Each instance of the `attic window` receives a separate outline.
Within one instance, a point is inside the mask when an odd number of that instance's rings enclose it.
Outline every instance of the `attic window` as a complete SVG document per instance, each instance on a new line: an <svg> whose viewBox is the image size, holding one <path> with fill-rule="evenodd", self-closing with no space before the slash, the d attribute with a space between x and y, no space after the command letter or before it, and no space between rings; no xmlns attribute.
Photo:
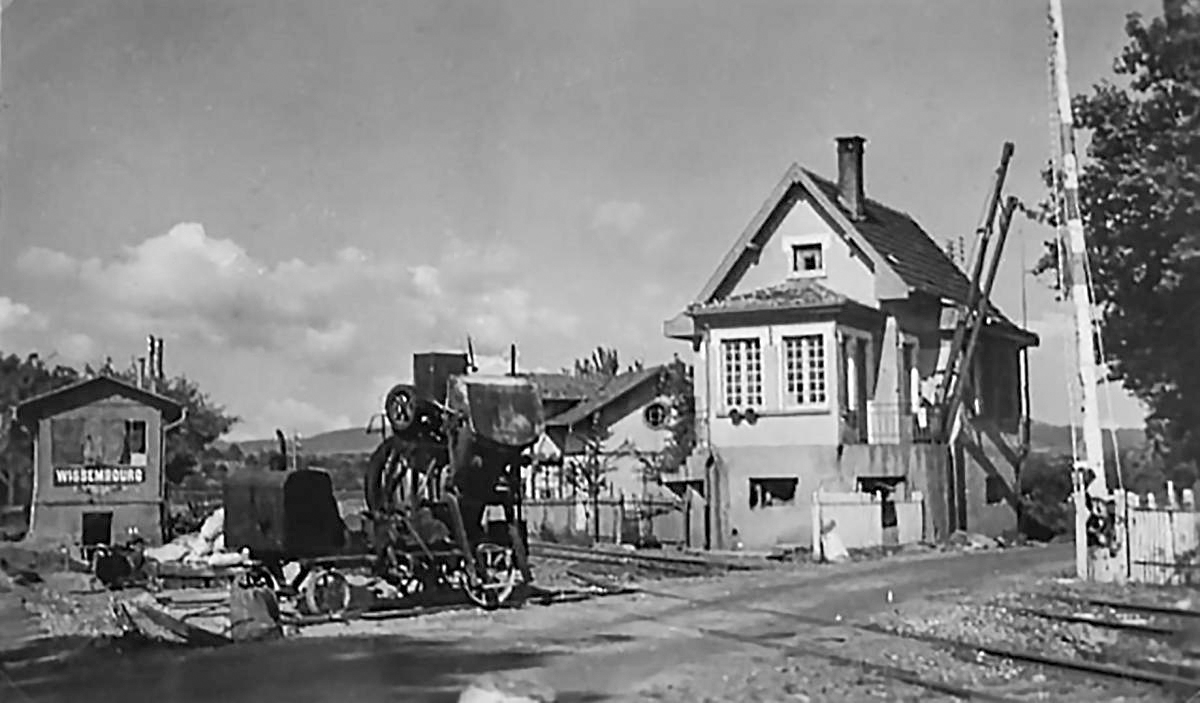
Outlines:
<svg viewBox="0 0 1200 703"><path fill-rule="evenodd" d="M792 255L793 259L792 270L794 275L805 276L814 276L823 275L825 270L823 252L823 247L819 242L792 245Z"/></svg>

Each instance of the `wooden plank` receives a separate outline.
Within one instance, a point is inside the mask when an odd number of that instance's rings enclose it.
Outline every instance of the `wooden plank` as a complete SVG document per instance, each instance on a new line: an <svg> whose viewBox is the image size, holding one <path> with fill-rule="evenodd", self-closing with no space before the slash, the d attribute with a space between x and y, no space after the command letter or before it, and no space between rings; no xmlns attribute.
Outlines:
<svg viewBox="0 0 1200 703"><path fill-rule="evenodd" d="M1016 493L1009 484L1008 480L1003 476L987 456L983 448L973 441L967 432L959 432L959 443L967 452L979 467L986 473L1002 482L1004 489L1004 498L1016 512L1020 510L1020 502Z"/></svg>
<svg viewBox="0 0 1200 703"><path fill-rule="evenodd" d="M1021 459L1017 451L1013 449L1004 438L997 424L993 421L973 416L967 421L971 424L978 427L982 433L990 439L1010 465L1016 470L1020 467Z"/></svg>
<svg viewBox="0 0 1200 703"><path fill-rule="evenodd" d="M1171 562L1178 565L1171 575L1171 585L1181 585L1187 583L1190 579L1187 566L1193 561L1192 550L1196 549L1196 542L1194 538L1194 517L1192 513L1179 510L1176 504L1170 512L1171 526Z"/></svg>
<svg viewBox="0 0 1200 703"><path fill-rule="evenodd" d="M1127 507L1125 533L1127 557L1129 565L1129 581L1139 583L1145 583L1147 578L1146 567L1142 562L1147 561L1143 543L1144 525L1143 514L1139 495L1132 493L1127 493L1126 499Z"/></svg>

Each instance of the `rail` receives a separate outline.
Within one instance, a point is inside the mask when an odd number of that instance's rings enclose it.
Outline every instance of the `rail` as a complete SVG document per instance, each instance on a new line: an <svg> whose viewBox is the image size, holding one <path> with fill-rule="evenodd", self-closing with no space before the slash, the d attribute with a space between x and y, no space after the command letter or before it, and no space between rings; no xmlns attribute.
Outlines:
<svg viewBox="0 0 1200 703"><path fill-rule="evenodd" d="M953 651L967 651L1069 671L1100 675L1112 678L1154 685L1174 690L1184 690L1191 695L1200 695L1200 678L1193 678L1150 668L1155 662L1138 662L1144 666L1132 666L1100 660L1073 659L980 642L974 642L889 629L878 625L849 622L773 608L732 603L725 599L715 601L693 598L676 593L643 587L613 585L614 593L636 593L685 602L691 609L710 606L718 602L748 612L762 613L801 623L819 629L813 632L827 638L832 631L856 631L885 637L921 642ZM837 653L827 648L786 644L771 641L774 635L761 638L706 628L694 628L709 636L775 649L786 653L818 657L841 664L855 666L886 677L967 700L1010 701L1014 699L989 692L960 686L939 680L933 680L918 672L889 665L883 665L861 657ZM1166 608L1109 601L1109 607L1124 607L1137 610L1171 610ZM653 616L643 616L635 619L654 621L662 619L665 614L661 609ZM602 586L602 579L586 579L591 585ZM1184 611L1185 615L1200 617L1200 612ZM1109 623L1098 621L1090 624L1103 627ZM797 636L804 636L804 632L793 632Z"/></svg>

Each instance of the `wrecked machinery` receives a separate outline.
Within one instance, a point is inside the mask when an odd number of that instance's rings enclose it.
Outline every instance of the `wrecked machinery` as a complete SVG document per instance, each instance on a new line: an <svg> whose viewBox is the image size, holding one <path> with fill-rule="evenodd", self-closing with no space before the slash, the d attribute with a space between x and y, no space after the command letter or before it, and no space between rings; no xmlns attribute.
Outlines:
<svg viewBox="0 0 1200 703"><path fill-rule="evenodd" d="M351 595L345 572L364 570L392 585L407 600L421 602L457 590L482 607L495 608L511 600L522 582L532 582L521 502L521 474L544 427L544 413L536 385L525 377L470 374L466 354L414 354L414 383L395 386L387 393L381 418L382 440L369 459L365 480L365 511L355 520L342 520L328 473L310 469L247 472L230 476L225 485L226 546L249 551L254 563L246 577L248 585L268 586L282 595L298 595L309 612L329 614L347 609ZM284 577L284 564L295 562L301 568L289 578ZM356 530L346 523L362 523Z"/></svg>

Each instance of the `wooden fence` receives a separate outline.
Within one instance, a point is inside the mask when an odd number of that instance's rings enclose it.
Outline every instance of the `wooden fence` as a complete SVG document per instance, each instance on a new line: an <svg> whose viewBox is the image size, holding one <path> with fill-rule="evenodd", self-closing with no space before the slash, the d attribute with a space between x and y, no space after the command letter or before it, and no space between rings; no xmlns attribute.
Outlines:
<svg viewBox="0 0 1200 703"><path fill-rule="evenodd" d="M1197 507L1193 490L1185 489L1177 496L1173 485L1169 484L1164 501L1160 505L1159 497L1153 494L1142 496L1129 492L1115 492L1117 563L1118 572L1113 580L1162 585L1200 584L1200 512Z"/></svg>
<svg viewBox="0 0 1200 703"><path fill-rule="evenodd" d="M573 499L526 501L523 508L530 536L553 541L581 542L632 543L645 540L654 540L664 544L682 544L686 542L686 519L683 502L622 497L594 500L581 497Z"/></svg>
<svg viewBox="0 0 1200 703"><path fill-rule="evenodd" d="M579 543L586 542L630 543L651 539L667 544L681 544L686 542L686 518L683 511L684 503L658 499L643 499L624 497L603 497L595 501L580 496L558 500L525 500L524 509L528 531L531 537ZM191 491L176 489L169 493L170 504L181 507L188 506L202 514L208 514L222 505L222 494L218 491ZM366 509L360 490L334 492L344 516Z"/></svg>

